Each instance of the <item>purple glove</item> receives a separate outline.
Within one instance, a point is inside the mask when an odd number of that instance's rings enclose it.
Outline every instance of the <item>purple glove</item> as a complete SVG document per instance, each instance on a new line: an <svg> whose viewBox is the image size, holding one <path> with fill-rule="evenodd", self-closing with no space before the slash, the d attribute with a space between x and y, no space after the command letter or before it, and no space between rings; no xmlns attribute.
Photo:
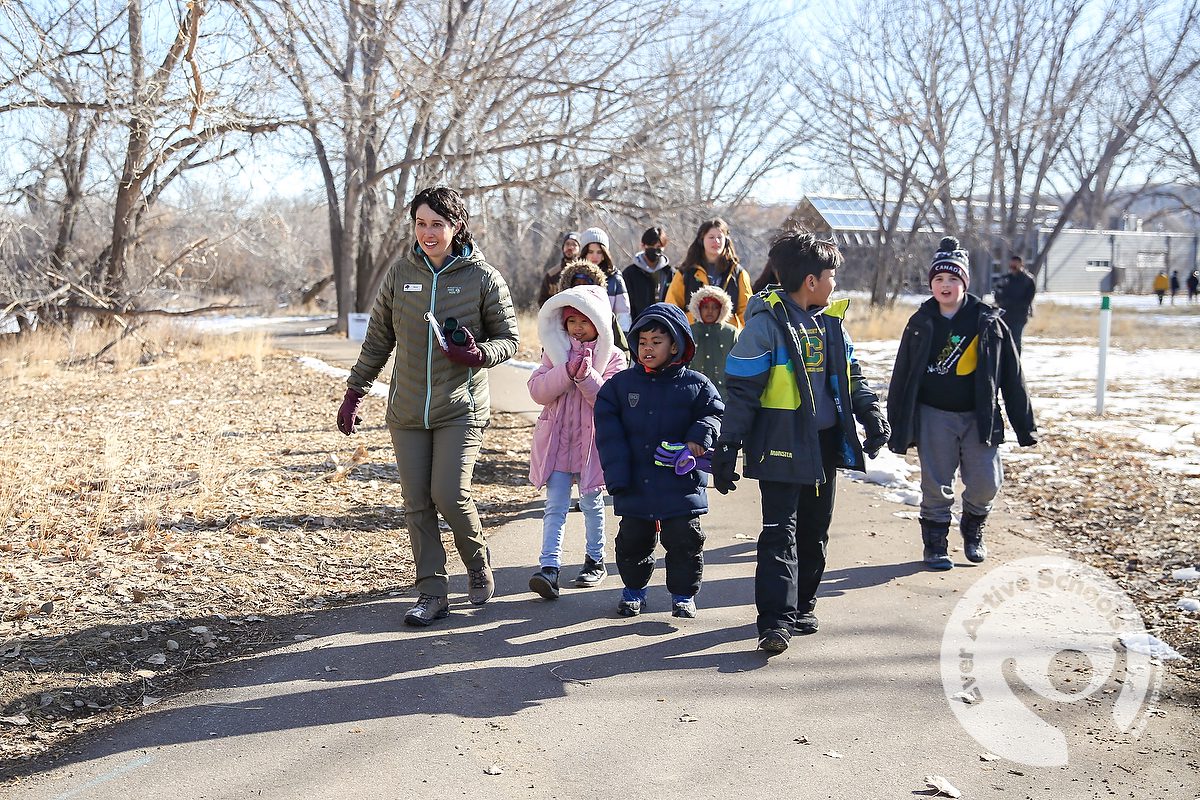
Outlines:
<svg viewBox="0 0 1200 800"><path fill-rule="evenodd" d="M337 424L339 431L346 435L350 435L356 432L356 426L362 424L362 419L357 415L362 404L364 396L352 388L348 388L338 411Z"/></svg>
<svg viewBox="0 0 1200 800"><path fill-rule="evenodd" d="M455 363L472 368L478 368L484 366L484 356L478 347L474 338L468 329L464 327L459 327L453 332L457 335L460 331L466 337L463 343L456 343L448 339L445 353L448 359Z"/></svg>
<svg viewBox="0 0 1200 800"><path fill-rule="evenodd" d="M591 371L592 367L592 353L589 351L585 351L572 377L577 382L581 381L587 378Z"/></svg>
<svg viewBox="0 0 1200 800"><path fill-rule="evenodd" d="M583 361L583 350L573 350L570 353L566 366L568 375L574 380L576 379Z"/></svg>
<svg viewBox="0 0 1200 800"><path fill-rule="evenodd" d="M683 443L672 443L663 441L655 451L655 465L672 468L677 475L684 475L696 469L706 472L711 472L711 450L699 458L694 457L687 445Z"/></svg>

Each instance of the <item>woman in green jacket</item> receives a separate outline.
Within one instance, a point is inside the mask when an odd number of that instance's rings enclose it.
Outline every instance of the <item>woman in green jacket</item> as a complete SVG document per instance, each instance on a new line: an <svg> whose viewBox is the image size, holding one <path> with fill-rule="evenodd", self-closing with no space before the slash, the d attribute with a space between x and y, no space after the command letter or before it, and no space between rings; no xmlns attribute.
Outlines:
<svg viewBox="0 0 1200 800"><path fill-rule="evenodd" d="M518 343L517 323L508 287L498 271L483 260L468 229L469 215L459 194L444 186L418 192L409 209L416 241L393 264L374 303L360 355L347 381L348 389L338 413L338 429L348 435L355 432L362 400L394 350L394 363L388 393L386 420L394 447L404 501L405 519L415 560L418 601L405 615L406 624L425 626L449 614L447 558L437 523L439 511L450 527L468 574L468 599L479 606L491 598L494 587L485 538L472 495L473 471L490 413L487 370L513 357ZM446 336L447 320L457 322L455 336Z"/></svg>

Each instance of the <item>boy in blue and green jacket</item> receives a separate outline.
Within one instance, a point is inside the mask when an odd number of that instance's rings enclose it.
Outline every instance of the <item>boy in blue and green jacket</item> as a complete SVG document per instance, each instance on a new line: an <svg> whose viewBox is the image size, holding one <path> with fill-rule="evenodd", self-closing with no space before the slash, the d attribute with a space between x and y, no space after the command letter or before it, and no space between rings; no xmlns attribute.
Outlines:
<svg viewBox="0 0 1200 800"><path fill-rule="evenodd" d="M786 650L792 635L816 633L815 596L825 568L828 530L832 518L837 467L865 470L864 452L873 458L888 441L889 430L877 398L862 375L842 323L849 300L829 302L843 258L836 245L807 233L789 232L775 238L767 262L779 282L750 299L745 326L726 364L726 409L720 438L712 460L715 489L723 493L735 489L737 452L743 450L745 476L758 479L762 498L763 528L759 538L755 585L759 647L771 653ZM867 439L860 444L854 418L863 424Z"/></svg>

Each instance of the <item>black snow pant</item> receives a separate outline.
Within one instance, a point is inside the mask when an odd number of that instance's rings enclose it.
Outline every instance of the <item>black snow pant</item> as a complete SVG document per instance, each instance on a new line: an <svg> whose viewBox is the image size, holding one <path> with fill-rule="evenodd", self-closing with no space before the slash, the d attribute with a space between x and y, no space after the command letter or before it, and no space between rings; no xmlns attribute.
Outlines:
<svg viewBox="0 0 1200 800"><path fill-rule="evenodd" d="M837 427L820 431L820 443L826 482L819 486L759 480L762 502L763 528L758 541L755 592L757 611L757 627L760 635L767 630L781 628L791 631L798 615L812 612L815 606L815 597L825 568L828 537L835 499L837 454L839 434Z"/></svg>
<svg viewBox="0 0 1200 800"><path fill-rule="evenodd" d="M672 594L691 597L696 595L701 585L703 569L703 545L705 537L698 517L677 517L661 520L651 520L629 517L621 517L615 544L617 566L625 588L642 589L648 585L655 567L654 550L660 536L665 550L666 586Z"/></svg>

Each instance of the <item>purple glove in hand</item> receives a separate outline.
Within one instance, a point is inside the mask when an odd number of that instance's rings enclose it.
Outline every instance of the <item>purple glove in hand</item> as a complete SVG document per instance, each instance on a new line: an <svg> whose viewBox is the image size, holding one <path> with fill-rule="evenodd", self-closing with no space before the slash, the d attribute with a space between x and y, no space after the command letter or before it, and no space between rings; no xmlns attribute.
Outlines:
<svg viewBox="0 0 1200 800"><path fill-rule="evenodd" d="M711 472L711 450L698 458L693 455L687 445L683 443L672 443L663 441L655 451L655 464L660 466L671 467L677 475L684 475L695 469L705 472Z"/></svg>
<svg viewBox="0 0 1200 800"><path fill-rule="evenodd" d="M356 432L356 426L362 423L362 419L358 415L364 396L352 388L348 388L338 412L337 419L337 424L339 431L346 435L350 435Z"/></svg>
<svg viewBox="0 0 1200 800"><path fill-rule="evenodd" d="M484 366L484 356L478 347L474 338L468 329L460 326L454 333L461 331L465 336L465 343L459 345L447 339L446 354L447 358L455 363L472 368L478 368Z"/></svg>

